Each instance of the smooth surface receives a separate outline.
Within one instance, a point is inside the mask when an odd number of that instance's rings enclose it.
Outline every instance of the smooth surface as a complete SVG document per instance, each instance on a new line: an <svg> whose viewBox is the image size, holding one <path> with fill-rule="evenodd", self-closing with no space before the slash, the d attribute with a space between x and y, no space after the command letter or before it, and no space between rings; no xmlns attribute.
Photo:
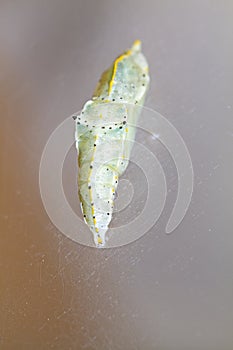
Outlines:
<svg viewBox="0 0 233 350"><path fill-rule="evenodd" d="M233 286L232 229L233 179L232 154L233 128L232 118L233 102L232 72L233 64L232 34L233 30L233 6L231 1L70 1L2 1L0 5L0 69L1 167L0 306L0 342L2 350L29 349L81 349L208 350L231 350L233 346ZM42 150L50 134L65 118L78 110L91 95L101 73L117 55L137 38L142 40L144 51L150 65L151 86L146 105L157 110L169 119L182 135L191 154L195 174L194 193L189 211L178 228L170 236L164 233L167 220L174 204L177 182L175 167L167 152L158 143L156 153L165 171L170 191L163 214L151 231L134 243L117 249L99 250L78 245L59 233L48 218L41 202L38 183L38 170ZM71 199L75 184L75 148L69 152L64 179L64 186Z"/></svg>

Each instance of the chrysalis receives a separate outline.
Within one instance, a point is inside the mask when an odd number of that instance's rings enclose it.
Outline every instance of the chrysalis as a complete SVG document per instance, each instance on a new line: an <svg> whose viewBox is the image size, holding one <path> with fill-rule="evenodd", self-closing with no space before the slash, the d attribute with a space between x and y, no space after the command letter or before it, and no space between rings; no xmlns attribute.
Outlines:
<svg viewBox="0 0 233 350"><path fill-rule="evenodd" d="M105 243L105 235L112 217L115 195L119 178L127 167L130 154L131 147L128 140L134 138L135 131L135 127L130 124L136 124L140 108L133 108L136 106L142 106L144 102L145 97L149 84L148 65L146 60L141 51L141 43L138 39L133 45L132 48L121 55L114 61L110 68L103 73L94 93L92 99L86 102L80 115L75 118L76 128L75 136L78 153L78 163L79 167L78 178L78 188L80 201L84 219L94 236L94 240L97 247L104 247Z"/></svg>

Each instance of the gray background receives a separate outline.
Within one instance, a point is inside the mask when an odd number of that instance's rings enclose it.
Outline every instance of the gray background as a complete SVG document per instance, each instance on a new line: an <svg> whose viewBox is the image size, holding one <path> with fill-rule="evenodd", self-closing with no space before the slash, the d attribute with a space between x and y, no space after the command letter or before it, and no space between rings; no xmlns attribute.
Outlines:
<svg viewBox="0 0 233 350"><path fill-rule="evenodd" d="M1 167L0 306L0 349L118 349L199 350L215 349L232 350L233 344L232 201L232 142L233 132L232 117L233 1L69 1L52 0L48 1L0 1L0 65ZM117 249L99 250L78 245L59 233L50 221L41 202L38 183L38 169L42 150L50 134L59 123L79 109L91 95L100 74L118 54L127 49L136 38L142 39L144 52L150 64L151 86L146 105L161 112L177 129L184 139L192 157L195 175L194 193L189 211L178 228L169 236L164 233L166 223L173 206L177 188L177 180L174 166L168 154L158 146L158 154L165 171L170 191L163 215L151 231L134 243ZM65 182L74 184L75 170L71 165ZM75 149L70 152L70 164L74 163ZM68 191L73 192L73 185Z"/></svg>

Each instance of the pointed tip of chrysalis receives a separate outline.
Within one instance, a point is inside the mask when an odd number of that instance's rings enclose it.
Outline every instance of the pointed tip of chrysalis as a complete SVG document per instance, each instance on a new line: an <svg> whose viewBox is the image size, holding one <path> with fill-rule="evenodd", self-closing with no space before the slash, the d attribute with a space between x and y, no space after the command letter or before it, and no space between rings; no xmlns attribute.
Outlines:
<svg viewBox="0 0 233 350"><path fill-rule="evenodd" d="M107 229L95 229L95 232L93 232L94 236L94 240L97 248L105 248L105 235L107 231L108 227Z"/></svg>
<svg viewBox="0 0 233 350"><path fill-rule="evenodd" d="M141 51L141 46L142 44L140 40L135 40L132 47L132 50L136 52Z"/></svg>

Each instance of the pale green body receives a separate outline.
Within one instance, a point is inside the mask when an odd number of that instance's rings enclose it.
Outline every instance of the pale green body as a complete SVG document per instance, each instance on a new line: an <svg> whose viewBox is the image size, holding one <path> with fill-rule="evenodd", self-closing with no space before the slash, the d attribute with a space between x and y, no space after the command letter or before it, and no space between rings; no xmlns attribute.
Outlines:
<svg viewBox="0 0 233 350"><path fill-rule="evenodd" d="M84 218L94 235L95 244L99 247L105 246L105 235L112 217L114 198L118 182L118 178L124 171L127 167L131 149L135 133L135 125L140 112L140 108L143 104L149 83L148 68L147 62L141 52L141 43L137 41L129 51L118 57L110 68L103 74L94 94L92 99L85 104L81 113L76 120L76 146L78 150L78 160L79 168L78 181L79 195Z"/></svg>

